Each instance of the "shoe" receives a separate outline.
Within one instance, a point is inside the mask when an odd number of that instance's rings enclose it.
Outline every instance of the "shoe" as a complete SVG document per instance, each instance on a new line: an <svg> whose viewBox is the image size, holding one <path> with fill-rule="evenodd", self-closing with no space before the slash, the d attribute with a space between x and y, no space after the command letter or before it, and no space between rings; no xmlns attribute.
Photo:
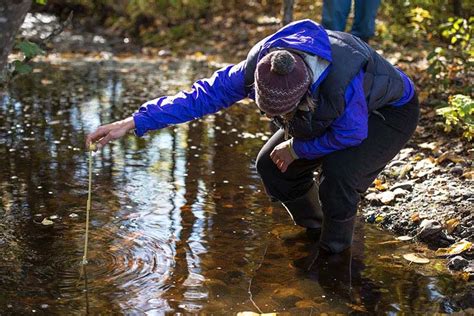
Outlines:
<svg viewBox="0 0 474 316"><path fill-rule="evenodd" d="M311 240L312 241L318 241L320 240L321 232L321 228L313 228L309 227L307 228L306 229L306 234L307 238Z"/></svg>
<svg viewBox="0 0 474 316"><path fill-rule="evenodd" d="M296 199L282 203L285 208L288 212L293 220L297 225L311 229L320 229L323 218L323 215L319 198L319 188L317 184L313 183L312 187L302 196Z"/></svg>

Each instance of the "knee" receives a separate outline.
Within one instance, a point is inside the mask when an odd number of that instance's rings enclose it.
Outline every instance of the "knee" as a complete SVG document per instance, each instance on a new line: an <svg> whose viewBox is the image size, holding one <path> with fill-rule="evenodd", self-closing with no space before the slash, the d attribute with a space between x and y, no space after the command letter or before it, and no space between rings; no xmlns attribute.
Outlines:
<svg viewBox="0 0 474 316"><path fill-rule="evenodd" d="M261 178L265 181L265 179L269 177L271 174L275 172L276 167L274 163L271 159L269 154L265 153L260 153L257 157L255 164L256 168L257 171Z"/></svg>
<svg viewBox="0 0 474 316"><path fill-rule="evenodd" d="M322 175L319 194L325 216L328 216L333 219L342 220L354 216L357 212L357 207L360 200L360 195L357 190L357 180L355 175L346 168L339 166L337 168L325 169Z"/></svg>

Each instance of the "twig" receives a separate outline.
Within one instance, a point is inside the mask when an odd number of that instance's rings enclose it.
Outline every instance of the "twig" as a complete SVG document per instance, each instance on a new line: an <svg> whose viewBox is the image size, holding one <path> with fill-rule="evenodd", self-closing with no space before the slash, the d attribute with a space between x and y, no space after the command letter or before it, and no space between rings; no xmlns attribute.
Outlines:
<svg viewBox="0 0 474 316"><path fill-rule="evenodd" d="M40 45L44 45L63 32L65 28L71 24L73 16L73 11L71 11L68 16L66 20L64 22L60 23L60 25L49 34L45 39L41 41Z"/></svg>
<svg viewBox="0 0 474 316"><path fill-rule="evenodd" d="M261 309L258 306L253 299L253 294L252 296L251 288L253 277L252 277L249 282L248 290L249 298L252 303L254 306L258 311L261 315L263 313ZM257 268L253 271L255 277L255 274L259 269L262 265L268 248L268 243L267 243L261 260Z"/></svg>

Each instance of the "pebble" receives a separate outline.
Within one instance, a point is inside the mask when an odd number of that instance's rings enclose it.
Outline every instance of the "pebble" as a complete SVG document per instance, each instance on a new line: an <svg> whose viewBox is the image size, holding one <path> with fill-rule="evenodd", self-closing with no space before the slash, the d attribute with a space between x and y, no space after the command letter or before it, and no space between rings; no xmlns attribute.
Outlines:
<svg viewBox="0 0 474 316"><path fill-rule="evenodd" d="M449 260L448 264L448 268L455 271L459 271L463 269L469 265L469 261L464 258L461 256L456 256Z"/></svg>
<svg viewBox="0 0 474 316"><path fill-rule="evenodd" d="M393 186L392 186L390 190L393 191L398 190L396 189L401 189L409 191L412 191L413 187L413 184L410 182L405 182L397 184Z"/></svg>
<svg viewBox="0 0 474 316"><path fill-rule="evenodd" d="M442 227L440 223L438 221L434 220L430 220L424 219L421 223L419 227L418 236L421 239L430 239L437 235L442 231Z"/></svg>
<svg viewBox="0 0 474 316"><path fill-rule="evenodd" d="M464 172L463 168L458 166L455 166L450 169L450 173L455 176L458 177L462 176Z"/></svg>
<svg viewBox="0 0 474 316"><path fill-rule="evenodd" d="M392 203L395 199L396 198L396 194L394 192L388 191L387 191L380 193L379 196L380 201L384 204L388 204Z"/></svg>
<svg viewBox="0 0 474 316"><path fill-rule="evenodd" d="M393 193L395 197L406 196L409 192L407 190L400 188L396 188L398 189L393 190Z"/></svg>

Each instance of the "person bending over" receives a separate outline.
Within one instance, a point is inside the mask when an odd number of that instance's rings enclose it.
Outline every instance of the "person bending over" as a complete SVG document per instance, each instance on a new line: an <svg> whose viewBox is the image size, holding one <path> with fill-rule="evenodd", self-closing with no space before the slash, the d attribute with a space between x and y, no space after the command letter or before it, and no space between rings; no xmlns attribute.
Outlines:
<svg viewBox="0 0 474 316"><path fill-rule="evenodd" d="M165 96L145 102L133 116L117 122L101 126L86 137L86 147L95 141L100 147L134 129L139 137L150 131L193 120L226 108L247 97L254 99L258 108L280 127L261 149L256 160L256 167L267 193L272 200L281 202L297 225L304 226L312 236L317 236L320 247L335 254L351 247L357 209L361 194L367 189L389 161L402 149L414 132L419 118L419 106L413 83L406 74L393 66L359 38L347 33L327 30L312 20L302 20L291 23L265 38L251 48L246 59L237 64L228 66L216 71L210 78L196 81L189 92L182 91L173 96ZM312 179L315 169L321 167L320 181Z"/></svg>

